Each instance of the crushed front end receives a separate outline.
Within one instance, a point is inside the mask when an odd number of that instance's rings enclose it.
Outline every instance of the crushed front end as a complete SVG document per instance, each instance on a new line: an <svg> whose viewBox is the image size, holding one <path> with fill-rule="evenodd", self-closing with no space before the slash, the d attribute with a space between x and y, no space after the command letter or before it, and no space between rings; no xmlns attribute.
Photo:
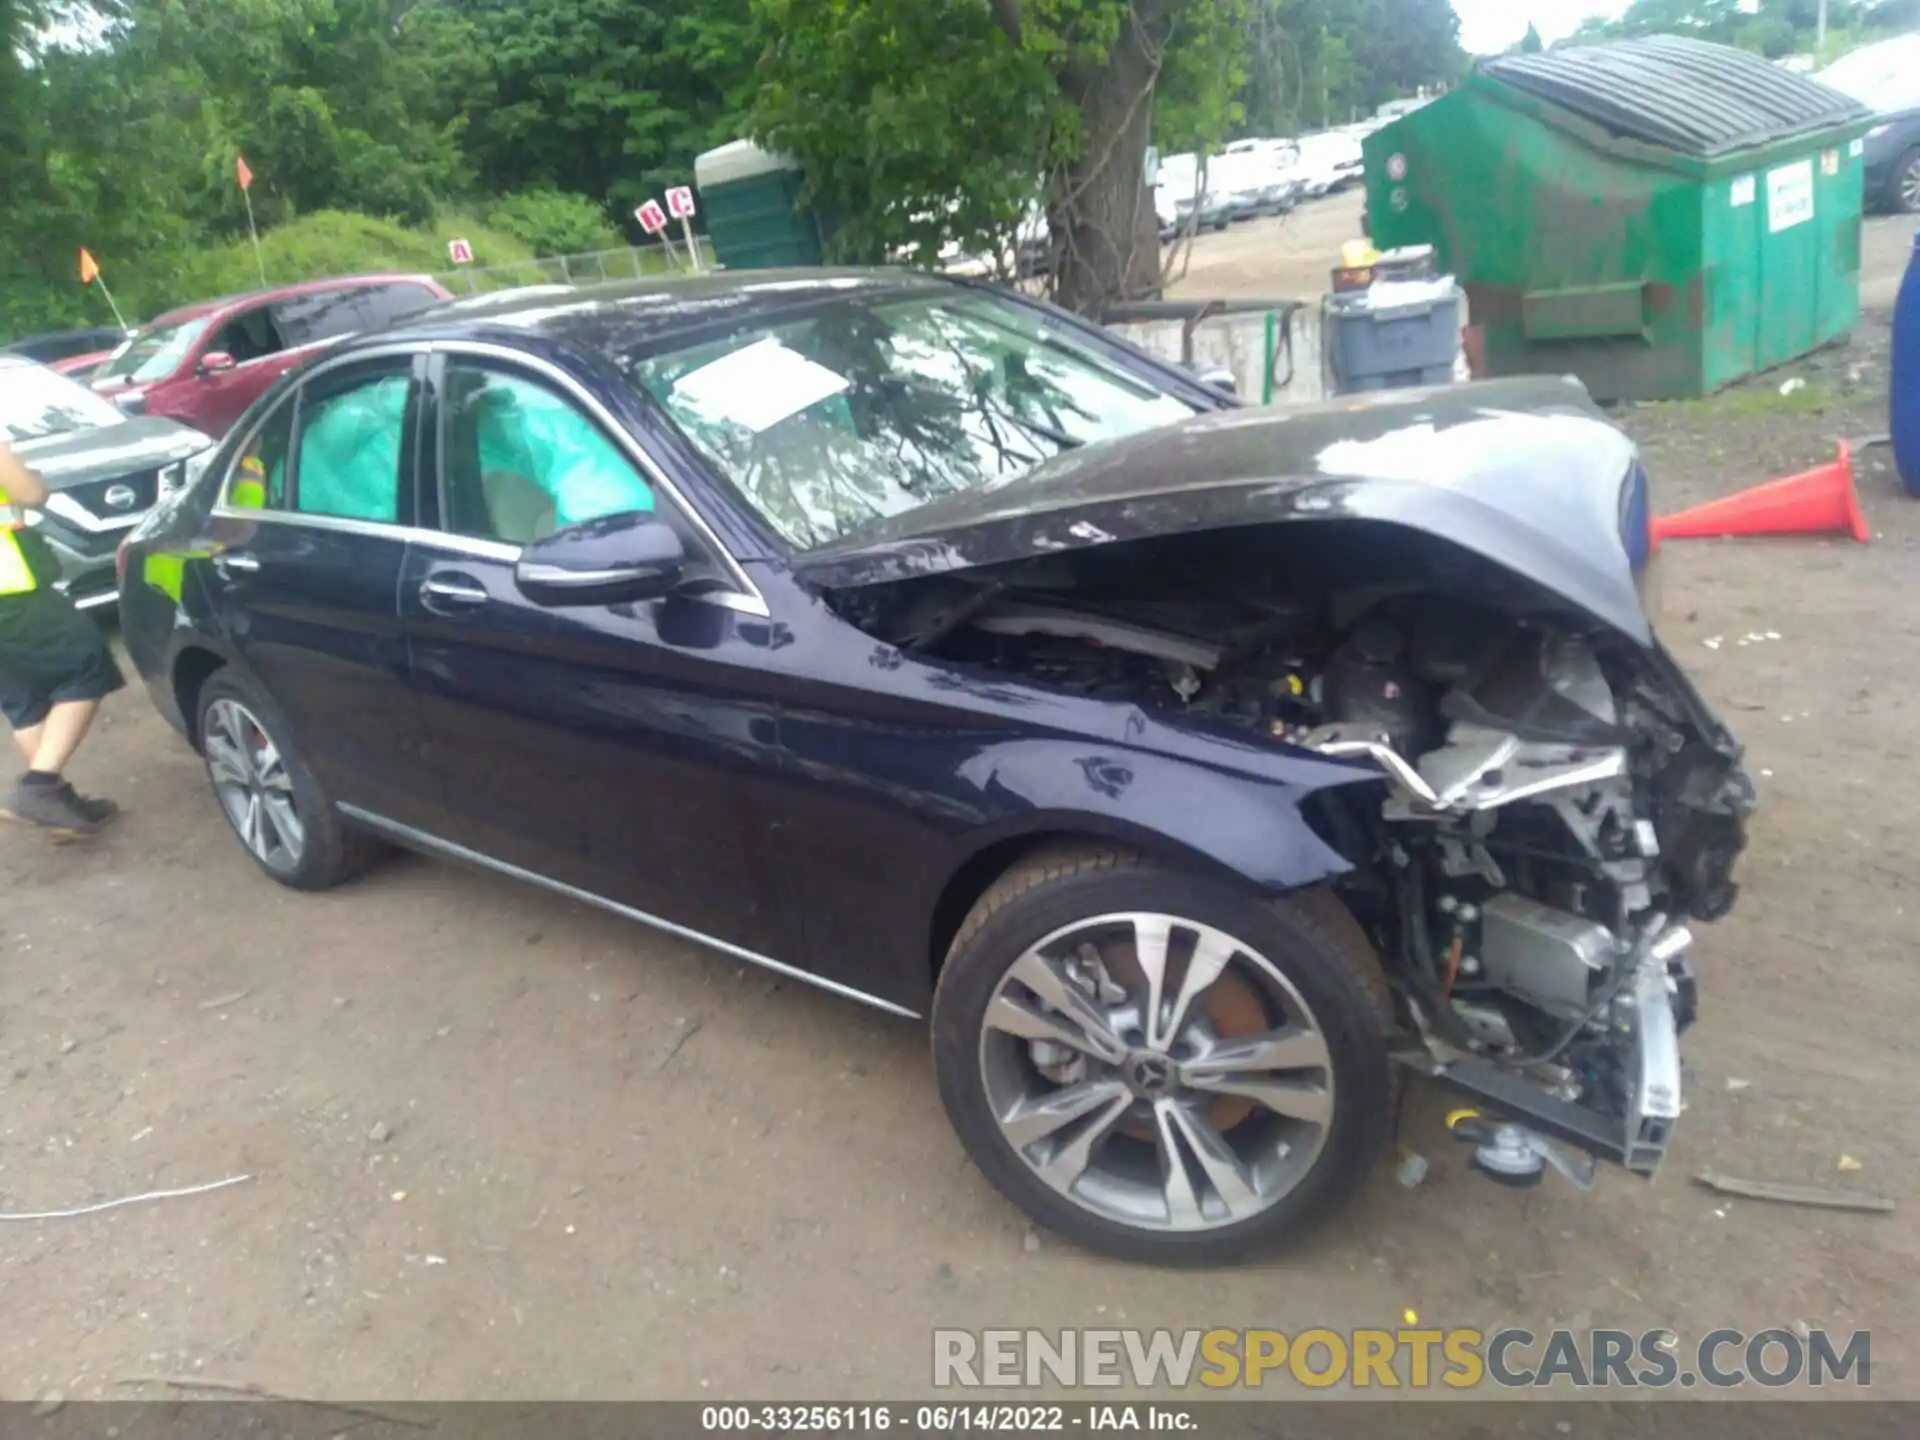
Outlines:
<svg viewBox="0 0 1920 1440"><path fill-rule="evenodd" d="M1346 718L1299 733L1295 742L1325 755L1370 760L1389 776L1389 791L1373 816L1348 805L1339 825L1377 859L1364 870L1412 1032L1399 1061L1485 1108L1461 1127L1482 1171L1509 1183L1534 1183L1550 1163L1578 1177L1545 1142L1558 1142L1647 1175L1660 1165L1683 1105L1679 1038L1696 1018L1690 925L1726 915L1738 893L1732 874L1756 799L1737 746L1663 650L1538 626L1511 627L1490 660L1482 643L1449 657L1444 611L1426 610L1400 629L1380 623L1338 709ZM1420 693L1439 697L1431 711L1405 703Z"/></svg>

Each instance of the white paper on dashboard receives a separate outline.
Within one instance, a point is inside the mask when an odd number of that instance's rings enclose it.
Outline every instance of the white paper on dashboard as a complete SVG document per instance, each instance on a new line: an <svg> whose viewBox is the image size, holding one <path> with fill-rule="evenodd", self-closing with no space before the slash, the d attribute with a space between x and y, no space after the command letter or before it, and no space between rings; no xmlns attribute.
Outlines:
<svg viewBox="0 0 1920 1440"><path fill-rule="evenodd" d="M809 407L850 388L850 381L769 337L712 362L680 378L673 387L674 396L709 418L736 423L755 433L763 432Z"/></svg>

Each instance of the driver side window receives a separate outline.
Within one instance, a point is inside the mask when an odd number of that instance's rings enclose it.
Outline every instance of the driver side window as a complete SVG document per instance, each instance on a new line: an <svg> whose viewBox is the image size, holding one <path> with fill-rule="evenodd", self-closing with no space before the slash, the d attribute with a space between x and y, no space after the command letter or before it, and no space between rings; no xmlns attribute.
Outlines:
<svg viewBox="0 0 1920 1440"><path fill-rule="evenodd" d="M236 364L244 364L278 352L284 348L284 343L265 307L257 307L232 317L222 326L207 347L207 353L222 352L229 354Z"/></svg>
<svg viewBox="0 0 1920 1440"><path fill-rule="evenodd" d="M652 487L596 424L565 397L541 383L508 372L457 361L448 365L441 406L441 527L454 534L523 546L565 527L614 515L655 510Z"/></svg>

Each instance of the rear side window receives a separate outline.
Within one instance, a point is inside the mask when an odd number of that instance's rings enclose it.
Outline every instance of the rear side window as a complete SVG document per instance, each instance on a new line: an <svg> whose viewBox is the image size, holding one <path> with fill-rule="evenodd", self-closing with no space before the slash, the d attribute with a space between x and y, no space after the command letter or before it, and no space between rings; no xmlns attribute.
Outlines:
<svg viewBox="0 0 1920 1440"><path fill-rule="evenodd" d="M288 347L298 347L348 334L363 327L362 313L357 302L360 292L351 288L296 296L279 302L272 307L272 317Z"/></svg>
<svg viewBox="0 0 1920 1440"><path fill-rule="evenodd" d="M411 473L417 397L408 359L383 360L321 375L279 406L250 436L229 477L225 504L231 509L268 511L391 524L401 522L412 506L403 502L402 476Z"/></svg>
<svg viewBox="0 0 1920 1440"><path fill-rule="evenodd" d="M408 362L401 360L322 376L305 388L301 399L294 470L294 508L302 514L387 523L399 521L402 464L411 413L412 387Z"/></svg>

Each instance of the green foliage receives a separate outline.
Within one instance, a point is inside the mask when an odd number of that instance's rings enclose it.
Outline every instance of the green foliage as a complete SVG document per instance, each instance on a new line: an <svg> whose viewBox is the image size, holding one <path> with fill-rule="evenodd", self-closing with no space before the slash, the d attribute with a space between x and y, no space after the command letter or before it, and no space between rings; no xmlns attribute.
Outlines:
<svg viewBox="0 0 1920 1440"><path fill-rule="evenodd" d="M1347 123L1372 113L1381 103L1456 80L1467 68L1452 0L1251 0L1247 32L1248 76L1241 98L1242 133L1276 136Z"/></svg>
<svg viewBox="0 0 1920 1440"><path fill-rule="evenodd" d="M1613 39L1672 33L1742 48L1773 58L1812 52L1815 48L1820 0L1636 0L1614 21L1590 20L1574 35L1576 40ZM1852 43L1909 30L1920 23L1920 4L1913 0L1828 0L1828 60Z"/></svg>
<svg viewBox="0 0 1920 1440"><path fill-rule="evenodd" d="M529 259L532 251L517 238L481 226L456 212L443 215L428 229L413 229L392 221L351 212L318 211L261 234L261 255L268 282L278 284L359 272L391 271L436 274L450 269L447 241L464 237L472 247L476 267L500 265ZM171 277L173 292L182 299L252 289L261 283L251 241L244 239L194 252Z"/></svg>
<svg viewBox="0 0 1920 1440"><path fill-rule="evenodd" d="M486 224L492 229L515 239L539 255L569 255L615 248L623 243L621 235L611 225L602 206L586 196L549 189L536 189L505 196L486 210Z"/></svg>
<svg viewBox="0 0 1920 1440"><path fill-rule="evenodd" d="M1324 123L1455 73L1459 54L1448 0L0 0L0 336L109 319L101 291L77 283L77 249L90 247L129 318L258 280L247 235L249 198L274 280L381 266L442 270L449 225L467 231L480 261L613 246L634 204L688 179L698 152L749 132L806 160L815 197L841 218L840 243L850 257L931 259L952 242L983 250L1005 241L1030 206L1044 205L1094 296L1140 286L1156 247L1129 233L1140 206L1139 161L1149 140L1168 153L1212 146L1233 132ZM234 157L244 153L257 180L248 196L235 184Z"/></svg>
<svg viewBox="0 0 1920 1440"><path fill-rule="evenodd" d="M466 109L468 146L485 188L497 193L545 186L593 196L623 215L665 184L687 183L695 153L736 136L737 96L752 64L748 0L700 0L696 4L640 3L628 0L446 0L469 28L458 40L488 58L489 73L473 86Z"/></svg>
<svg viewBox="0 0 1920 1440"><path fill-rule="evenodd" d="M755 15L765 47L750 127L768 146L801 159L809 179L808 199L837 221L835 244L842 257L878 261L903 250L929 264L950 239L983 250L1004 239L1029 204L1038 198L1044 174L1073 134L1072 116L1048 70L1047 55L1065 42L1054 34L1016 45L979 0L756 0Z"/></svg>

